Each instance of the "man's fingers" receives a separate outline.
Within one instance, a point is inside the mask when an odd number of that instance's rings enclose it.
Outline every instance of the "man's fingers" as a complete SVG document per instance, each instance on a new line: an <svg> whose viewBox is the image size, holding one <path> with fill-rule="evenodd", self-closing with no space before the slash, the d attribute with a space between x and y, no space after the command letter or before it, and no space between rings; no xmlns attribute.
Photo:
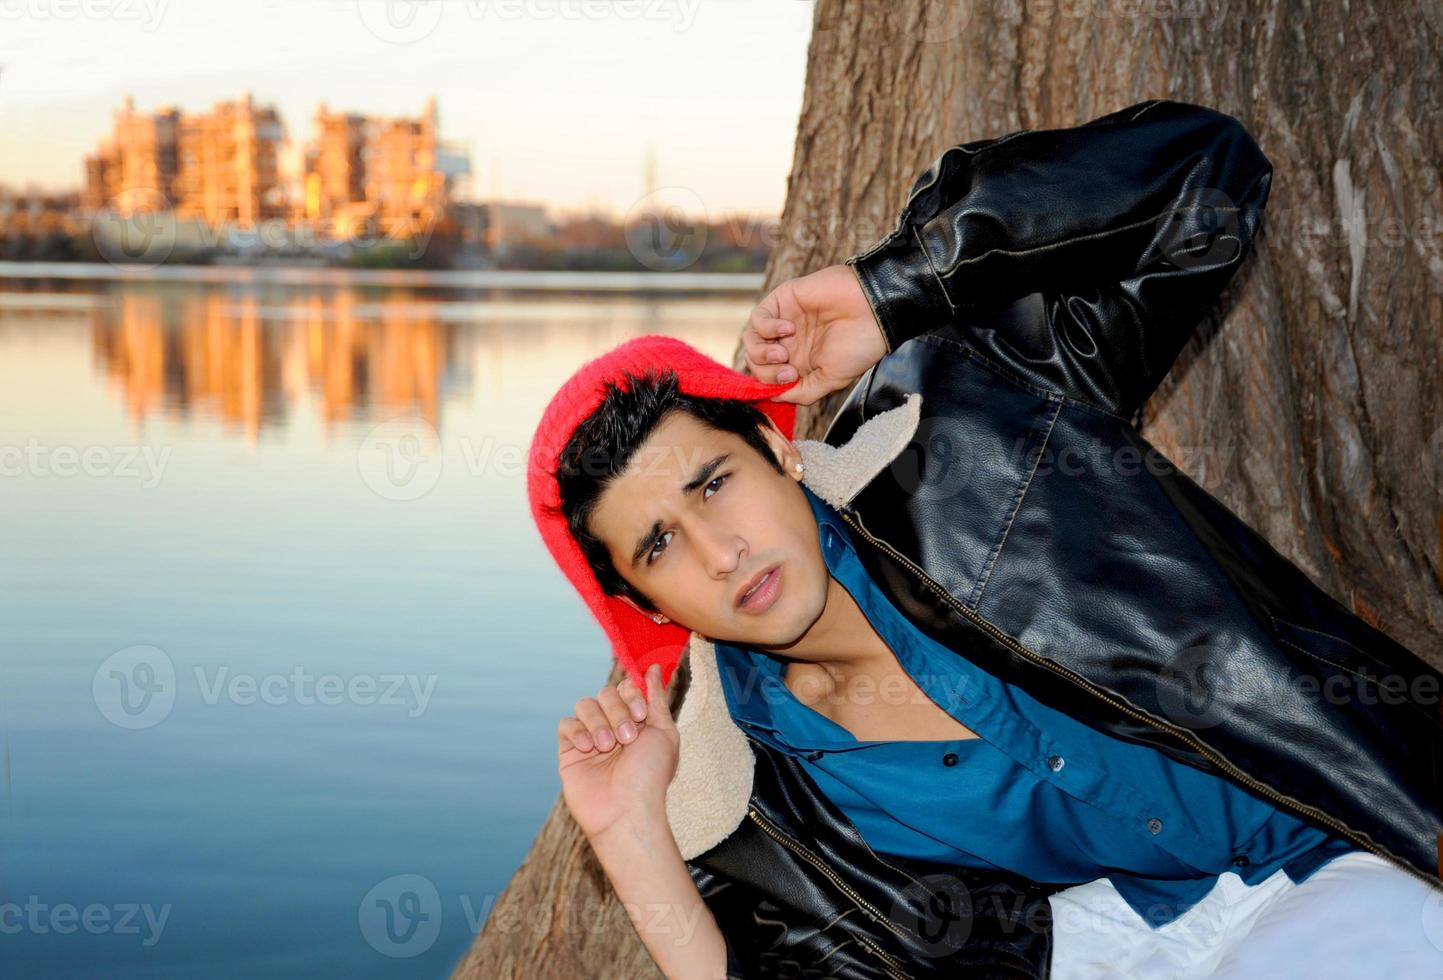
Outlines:
<svg viewBox="0 0 1443 980"><path fill-rule="evenodd" d="M786 362L791 355L787 346L781 342L769 340L760 336L754 328L748 327L743 332L742 338L747 361L754 371Z"/></svg>
<svg viewBox="0 0 1443 980"><path fill-rule="evenodd" d="M629 707L632 719L640 723L646 718L647 712L646 702L639 689L629 675L617 684L617 688L623 701Z"/></svg>
<svg viewBox="0 0 1443 980"><path fill-rule="evenodd" d="M573 713L590 733L595 746L603 752L609 752L618 744L604 711L596 698L586 697L577 702Z"/></svg>
<svg viewBox="0 0 1443 980"><path fill-rule="evenodd" d="M645 679L648 692L649 722L660 728L668 728L673 726L668 696L662 681L662 667L658 664L652 664L645 673Z"/></svg>
<svg viewBox="0 0 1443 980"><path fill-rule="evenodd" d="M791 362L791 352L785 345L761 340L753 328L749 327L743 333L743 341L749 370L758 380L768 384L783 384L793 382L798 376L797 365Z"/></svg>
<svg viewBox="0 0 1443 980"><path fill-rule="evenodd" d="M801 405L811 405L832 392L844 386L845 383L839 383L823 374L821 370L813 370L803 377L800 382L785 391L771 397L771 401L786 402Z"/></svg>
<svg viewBox="0 0 1443 980"><path fill-rule="evenodd" d="M796 324L789 319L775 315L775 309L770 298L754 308L749 318L748 326L743 330L742 338L747 360L754 376L767 383L778 383L776 364L784 364L790 356L790 350L781 342L782 338L796 335ZM784 376L780 382L788 380Z"/></svg>
<svg viewBox="0 0 1443 980"><path fill-rule="evenodd" d="M795 331L795 324L789 319L777 316L773 310L764 303L754 308L749 320L751 326L763 340L776 340L783 336L792 335Z"/></svg>
<svg viewBox="0 0 1443 980"><path fill-rule="evenodd" d="M790 354L782 344L764 344L757 347L757 356L764 363L772 363L777 364L787 361Z"/></svg>
<svg viewBox="0 0 1443 980"><path fill-rule="evenodd" d="M573 748L583 752L591 752L596 746L585 726L575 716L569 716L558 722L558 734L559 752L563 753Z"/></svg>
<svg viewBox="0 0 1443 980"><path fill-rule="evenodd" d="M616 739L623 744L629 743L635 739L638 733L636 722L631 719L629 707L623 702L618 687L609 685L599 692L597 698L606 716L607 723Z"/></svg>

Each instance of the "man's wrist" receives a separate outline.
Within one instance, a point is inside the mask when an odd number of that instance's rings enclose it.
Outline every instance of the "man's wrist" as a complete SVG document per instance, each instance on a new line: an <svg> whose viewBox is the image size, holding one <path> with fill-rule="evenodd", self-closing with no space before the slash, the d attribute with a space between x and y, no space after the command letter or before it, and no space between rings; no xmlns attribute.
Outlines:
<svg viewBox="0 0 1443 980"><path fill-rule="evenodd" d="M610 858L625 862L642 853L650 854L669 845L676 846L663 801L637 801L636 805L607 827L588 837L588 841L604 865Z"/></svg>

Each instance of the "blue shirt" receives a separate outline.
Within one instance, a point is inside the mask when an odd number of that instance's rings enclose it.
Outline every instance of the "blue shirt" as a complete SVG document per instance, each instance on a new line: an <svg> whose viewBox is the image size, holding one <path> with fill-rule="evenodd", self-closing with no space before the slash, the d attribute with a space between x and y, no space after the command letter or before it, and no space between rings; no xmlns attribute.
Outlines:
<svg viewBox="0 0 1443 980"><path fill-rule="evenodd" d="M1115 738L1046 706L924 634L893 605L862 566L849 530L832 507L802 485L816 517L825 563L924 693L980 738L921 741L864 741L800 700L784 685L786 659L719 641L715 645L722 684L732 717L753 737L799 759L821 789L849 817L873 850L970 867L1005 869L1039 882L1077 884L1106 876L1131 907L1154 928L1174 920L1209 892L1222 872L1232 871L1253 885L1281 868L1297 883L1335 855L1357 849L1351 842L1314 827L1223 778L1175 761L1156 749ZM885 686L869 693L857 687L850 696L888 697Z"/></svg>

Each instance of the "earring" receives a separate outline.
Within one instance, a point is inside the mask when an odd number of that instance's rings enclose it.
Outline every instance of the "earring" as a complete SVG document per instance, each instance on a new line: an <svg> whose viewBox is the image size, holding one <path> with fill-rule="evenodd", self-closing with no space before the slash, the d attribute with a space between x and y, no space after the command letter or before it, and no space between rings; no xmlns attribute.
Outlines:
<svg viewBox="0 0 1443 980"><path fill-rule="evenodd" d="M797 474L802 474L804 470L804 465L801 461L794 464L794 468Z"/></svg>
<svg viewBox="0 0 1443 980"><path fill-rule="evenodd" d="M667 621L665 617L659 613L655 613L652 617L657 624L661 624Z"/></svg>

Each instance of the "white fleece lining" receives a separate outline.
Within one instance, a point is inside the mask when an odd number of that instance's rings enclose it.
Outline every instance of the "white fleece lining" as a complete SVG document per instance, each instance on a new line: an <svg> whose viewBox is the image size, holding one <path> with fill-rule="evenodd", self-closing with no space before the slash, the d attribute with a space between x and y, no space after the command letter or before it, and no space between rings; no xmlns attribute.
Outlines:
<svg viewBox="0 0 1443 980"><path fill-rule="evenodd" d="M748 739L732 719L721 684L713 641L693 631L683 655L690 660L691 681L675 717L680 739L678 767L666 795L667 816L683 858L690 860L725 839L745 818L752 790L754 756ZM803 483L835 508L846 505L906 448L912 439L921 419L921 394L910 393L904 403L865 420L847 442L838 447L816 440L795 441L804 463Z"/></svg>

